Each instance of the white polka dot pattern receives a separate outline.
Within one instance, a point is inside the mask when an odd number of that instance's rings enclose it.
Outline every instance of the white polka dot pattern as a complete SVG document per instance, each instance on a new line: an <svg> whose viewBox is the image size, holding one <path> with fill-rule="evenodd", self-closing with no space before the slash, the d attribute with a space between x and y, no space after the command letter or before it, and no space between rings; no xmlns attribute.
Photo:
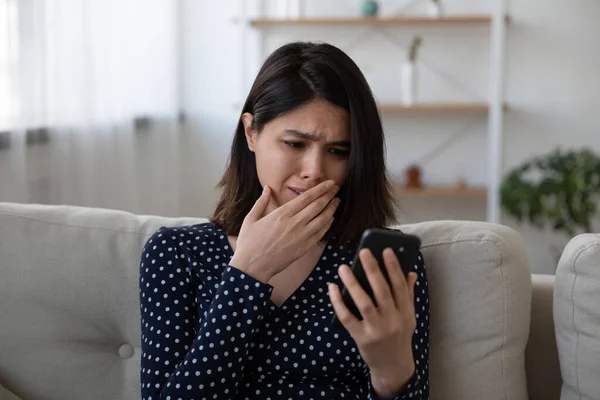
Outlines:
<svg viewBox="0 0 600 400"><path fill-rule="evenodd" d="M214 224L208 223L185 227L159 229L145 244L140 265L140 293L142 340L141 371L142 399L367 399L378 400L371 387L368 369L349 334L332 327L330 323L333 311L327 292L327 283L333 282L343 286L336 269L343 263L351 263L354 253L344 246L328 244L320 260L307 278L279 308L270 299L272 286L264 284L228 265L233 254L223 230ZM414 268L418 275L415 293L417 328L413 336L413 350L416 372L396 399L428 399L429 304L426 275L423 261L420 257Z"/></svg>

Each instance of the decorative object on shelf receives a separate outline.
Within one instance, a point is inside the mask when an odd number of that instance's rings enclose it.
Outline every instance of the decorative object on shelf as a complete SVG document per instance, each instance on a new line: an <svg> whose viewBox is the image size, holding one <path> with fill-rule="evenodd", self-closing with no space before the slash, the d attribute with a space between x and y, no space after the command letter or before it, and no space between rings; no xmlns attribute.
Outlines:
<svg viewBox="0 0 600 400"><path fill-rule="evenodd" d="M276 9L277 17L283 19L299 19L303 17L304 11L304 7L303 0L276 0Z"/></svg>
<svg viewBox="0 0 600 400"><path fill-rule="evenodd" d="M379 7L379 5L377 1L373 0L364 0L361 6L361 14L365 17L374 17L378 15Z"/></svg>
<svg viewBox="0 0 600 400"><path fill-rule="evenodd" d="M444 14L444 9L443 7L442 0L428 0L428 13L431 17L438 18L442 17Z"/></svg>
<svg viewBox="0 0 600 400"><path fill-rule="evenodd" d="M502 209L520 222L526 221L541 229L549 226L555 231L564 233L568 240L580 233L590 233L594 231L593 222L599 217L598 204L600 200L600 158L590 150L585 149L564 151L557 149L549 153L534 157L509 171L502 181L500 190ZM562 249L552 248L556 256L560 256Z"/></svg>
<svg viewBox="0 0 600 400"><path fill-rule="evenodd" d="M479 118L475 118L447 137L440 143L423 155L409 165L405 173L405 184L406 188L415 187L424 188L421 178L423 168L442 154L464 136L479 120ZM487 191L471 188L466 177L466 166L462 165L458 162L459 167L458 172L458 179L455 185L450 193L455 194L461 192L475 195L471 197L485 197Z"/></svg>
<svg viewBox="0 0 600 400"><path fill-rule="evenodd" d="M408 105L412 105L416 102L417 92L417 78L418 80L417 62L416 64L418 50L422 43L422 38L419 36L414 37L410 48L408 60L401 68L401 91L402 103Z"/></svg>
<svg viewBox="0 0 600 400"><path fill-rule="evenodd" d="M416 164L411 164L406 170L406 188L413 189L419 189L423 188L421 177L421 168Z"/></svg>
<svg viewBox="0 0 600 400"><path fill-rule="evenodd" d="M468 184L467 175L466 171L467 169L462 161L457 160L456 167L457 171L456 175L455 184L456 189L461 190L463 190L467 188Z"/></svg>

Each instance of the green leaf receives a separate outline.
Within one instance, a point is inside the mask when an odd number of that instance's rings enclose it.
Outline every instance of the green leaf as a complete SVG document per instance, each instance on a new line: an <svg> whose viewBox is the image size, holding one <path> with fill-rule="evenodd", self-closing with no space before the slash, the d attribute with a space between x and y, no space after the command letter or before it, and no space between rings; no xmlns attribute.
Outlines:
<svg viewBox="0 0 600 400"><path fill-rule="evenodd" d="M588 148L575 150L557 148L550 152L530 158L507 172L501 184L500 193L502 209L520 222L526 221L541 228L547 225L570 236L581 230L590 230L591 223L598 215L598 201L600 201L600 158Z"/></svg>

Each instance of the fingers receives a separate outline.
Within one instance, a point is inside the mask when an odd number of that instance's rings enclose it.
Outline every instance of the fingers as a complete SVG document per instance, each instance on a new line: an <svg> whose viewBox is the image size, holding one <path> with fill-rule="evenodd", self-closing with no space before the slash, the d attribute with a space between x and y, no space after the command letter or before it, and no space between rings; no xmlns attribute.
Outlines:
<svg viewBox="0 0 600 400"><path fill-rule="evenodd" d="M315 225L316 232L312 233L309 233L309 239L307 242L308 247L310 247L322 240L327 232L333 224L334 220L333 216L327 220L323 222L321 226Z"/></svg>
<svg viewBox="0 0 600 400"><path fill-rule="evenodd" d="M414 288L418 277L416 272L410 272L408 276L409 297L410 300L414 307Z"/></svg>
<svg viewBox="0 0 600 400"><path fill-rule="evenodd" d="M339 274L341 279L352 298L363 319L367 321L372 321L378 317L378 312L373 302L369 296L364 290L350 269L347 265L342 265L339 269Z"/></svg>
<svg viewBox="0 0 600 400"><path fill-rule="evenodd" d="M332 179L321 183L303 193L289 202L280 207L280 211L290 217L296 216L296 215L310 206L313 213L309 220L323 210L325 207L334 196L338 189Z"/></svg>
<svg viewBox="0 0 600 400"><path fill-rule="evenodd" d="M410 291L405 277L399 262L394 252L391 248L386 248L383 253L386 269L390 280L393 296L395 301L396 307L401 308L405 307L405 300Z"/></svg>
<svg viewBox="0 0 600 400"><path fill-rule="evenodd" d="M251 222L255 222L262 218L269 204L271 197L271 189L267 186L265 186L263 191L261 195L257 200L252 208L248 214L245 218Z"/></svg>
<svg viewBox="0 0 600 400"><path fill-rule="evenodd" d="M331 302L338 319L342 325L348 332L353 337L357 335L358 331L361 327L360 321L352 314L345 304L342 298L341 293L337 285L333 283L330 283L328 288Z"/></svg>
<svg viewBox="0 0 600 400"><path fill-rule="evenodd" d="M416 272L410 272L408 275L408 287L409 293L406 306L408 312L411 317L412 330L416 329L415 303L414 293L414 289L418 276Z"/></svg>
<svg viewBox="0 0 600 400"><path fill-rule="evenodd" d="M335 196L337 192L337 187L333 187L335 188L326 193L317 199L295 215L293 218L296 222L302 222L307 223L312 220L318 216L335 200Z"/></svg>
<svg viewBox="0 0 600 400"><path fill-rule="evenodd" d="M325 233L327 231L333 222L333 217L339 205L341 200L339 198L335 198L329 202L329 203L323 211L309 222L308 222L307 226L308 234L312 236L315 232L319 232L326 226Z"/></svg>
<svg viewBox="0 0 600 400"><path fill-rule="evenodd" d="M395 300L390 287L381 271L379 263L369 249L364 249L360 251L359 255L362 265L374 294L377 305L384 313L388 310L392 309L396 307Z"/></svg>

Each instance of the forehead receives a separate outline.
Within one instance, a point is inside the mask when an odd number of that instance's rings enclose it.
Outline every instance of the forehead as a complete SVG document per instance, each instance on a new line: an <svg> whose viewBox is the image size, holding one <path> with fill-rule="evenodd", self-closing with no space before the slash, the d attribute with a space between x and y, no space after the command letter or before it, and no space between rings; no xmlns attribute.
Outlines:
<svg viewBox="0 0 600 400"><path fill-rule="evenodd" d="M291 129L309 133L325 140L349 140L350 135L349 128L349 115L347 111L330 103L325 100L318 99L310 102L295 110L289 112L274 120L267 124L281 133L285 133L285 129Z"/></svg>

